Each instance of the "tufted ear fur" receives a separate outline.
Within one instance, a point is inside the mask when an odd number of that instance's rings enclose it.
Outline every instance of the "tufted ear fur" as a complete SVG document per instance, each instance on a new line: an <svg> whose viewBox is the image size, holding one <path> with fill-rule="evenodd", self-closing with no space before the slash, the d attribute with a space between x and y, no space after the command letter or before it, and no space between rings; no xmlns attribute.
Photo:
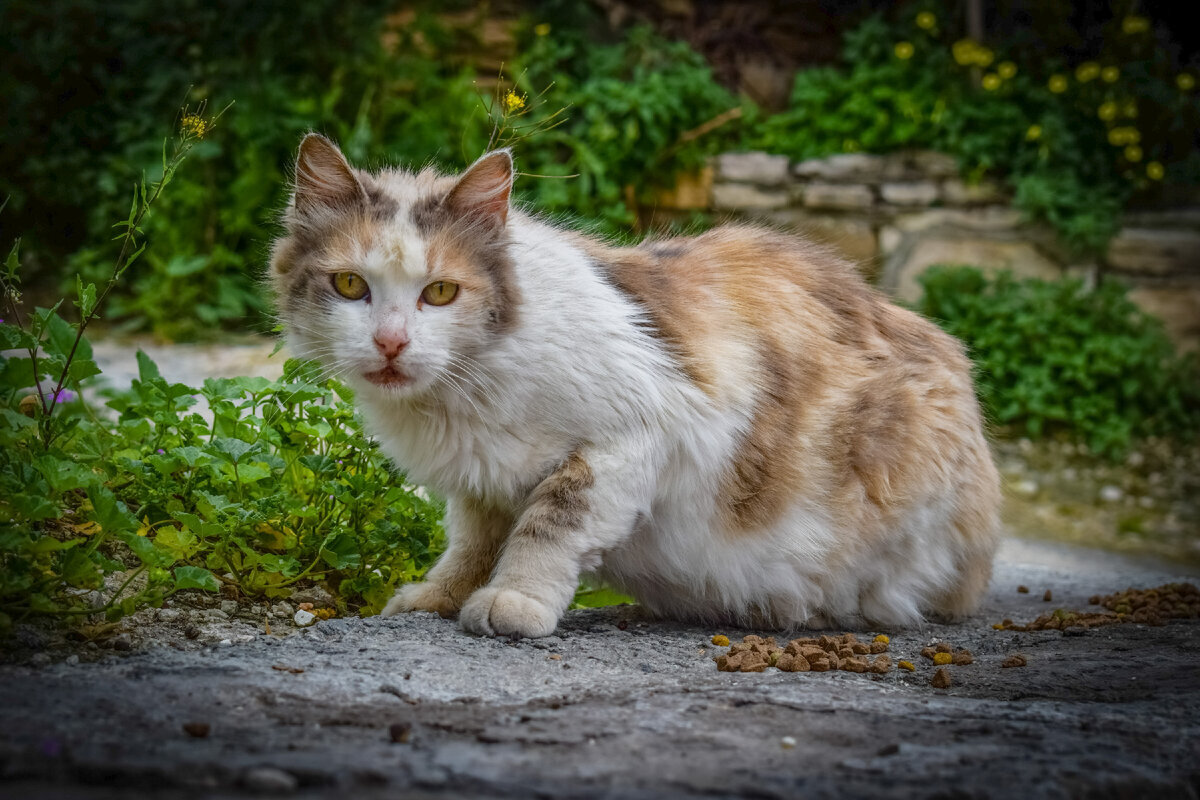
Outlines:
<svg viewBox="0 0 1200 800"><path fill-rule="evenodd" d="M324 209L334 210L354 206L367 201L366 191L340 150L332 141L318 134L310 133L301 142L296 166L294 200L296 211L301 215Z"/></svg>
<svg viewBox="0 0 1200 800"><path fill-rule="evenodd" d="M506 225L511 192L514 180L514 168L511 153L507 148L488 153L481 157L464 172L446 199L446 207L457 216L473 218L489 227L498 230Z"/></svg>

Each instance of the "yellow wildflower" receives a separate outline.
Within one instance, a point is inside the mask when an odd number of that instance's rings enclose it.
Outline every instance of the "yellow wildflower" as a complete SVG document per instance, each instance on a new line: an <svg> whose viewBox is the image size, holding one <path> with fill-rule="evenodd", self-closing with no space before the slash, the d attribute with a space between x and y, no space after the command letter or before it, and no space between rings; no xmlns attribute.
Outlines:
<svg viewBox="0 0 1200 800"><path fill-rule="evenodd" d="M1125 102L1122 108L1123 115L1134 120L1138 115L1138 113L1136 100L1131 99Z"/></svg>
<svg viewBox="0 0 1200 800"><path fill-rule="evenodd" d="M917 26L925 30L930 30L935 27L937 21L936 17L933 13L926 11L919 13L916 17L916 22Z"/></svg>
<svg viewBox="0 0 1200 800"><path fill-rule="evenodd" d="M1143 33L1149 30L1150 24L1148 19L1144 17L1133 15L1125 17L1122 21L1122 32L1128 35Z"/></svg>
<svg viewBox="0 0 1200 800"><path fill-rule="evenodd" d="M1082 83L1088 82L1100 76L1101 70L1100 65L1095 62L1090 61L1081 63L1076 69L1075 74L1077 80Z"/></svg>
<svg viewBox="0 0 1200 800"><path fill-rule="evenodd" d="M1027 130L1025 139L1028 141L1035 141L1041 138L1042 132L1042 127L1037 124L1032 124Z"/></svg>
<svg viewBox="0 0 1200 800"><path fill-rule="evenodd" d="M1068 87L1068 80L1064 75L1057 74L1050 77L1047 85L1049 90L1053 93L1058 94L1065 92Z"/></svg>
<svg viewBox="0 0 1200 800"><path fill-rule="evenodd" d="M1141 160L1143 156L1142 148L1135 144L1131 144L1124 149L1123 154L1126 160L1132 162L1137 162Z"/></svg>
<svg viewBox="0 0 1200 800"><path fill-rule="evenodd" d="M1160 180L1164 177L1165 171L1163 166L1160 162L1152 161L1147 164L1146 169L1146 173L1149 178L1153 180Z"/></svg>
<svg viewBox="0 0 1200 800"><path fill-rule="evenodd" d="M730 641L727 636L718 634L713 636L711 639L712 645L725 647L730 645Z"/></svg>
<svg viewBox="0 0 1200 800"><path fill-rule="evenodd" d="M1103 103L1098 107L1097 114L1100 119L1104 121L1112 121L1117 115L1118 111L1118 107L1116 102L1110 100Z"/></svg>
<svg viewBox="0 0 1200 800"><path fill-rule="evenodd" d="M962 39L952 44L952 53L956 62L962 66L966 66L974 63L976 51L979 49L977 43L970 39Z"/></svg>
<svg viewBox="0 0 1200 800"><path fill-rule="evenodd" d="M506 114L512 114L524 108L526 104L526 100L525 96L517 93L516 91L510 90L505 95L503 99L504 110Z"/></svg>
<svg viewBox="0 0 1200 800"><path fill-rule="evenodd" d="M989 73L984 75L981 82L983 88L988 91L993 91L999 88L1001 84L1001 80L998 74L993 73Z"/></svg>
<svg viewBox="0 0 1200 800"><path fill-rule="evenodd" d="M1018 70L1014 62L1010 61L1003 61L997 67L997 72L1002 79L1007 80L1012 79L1016 74Z"/></svg>
<svg viewBox="0 0 1200 800"><path fill-rule="evenodd" d="M209 125L201 116L194 114L185 114L182 119L180 125L181 131L185 138L191 138L202 139L208 131Z"/></svg>
<svg viewBox="0 0 1200 800"><path fill-rule="evenodd" d="M914 47L910 42L902 41L895 45L894 50L896 57L902 60L908 60L914 55Z"/></svg>
<svg viewBox="0 0 1200 800"><path fill-rule="evenodd" d="M1181 73L1176 78L1176 86L1182 91L1191 91L1195 86L1195 78L1189 73Z"/></svg>
<svg viewBox="0 0 1200 800"><path fill-rule="evenodd" d="M1107 66L1102 69L1101 74L1102 80L1107 83L1113 83L1117 81L1120 76L1120 69L1115 66Z"/></svg>
<svg viewBox="0 0 1200 800"><path fill-rule="evenodd" d="M985 47L976 48L974 62L977 66L986 67L990 65L994 59L994 55L993 51Z"/></svg>
<svg viewBox="0 0 1200 800"><path fill-rule="evenodd" d="M540 37L543 37L549 34L551 30L550 24L546 23L542 23L534 26L534 34Z"/></svg>

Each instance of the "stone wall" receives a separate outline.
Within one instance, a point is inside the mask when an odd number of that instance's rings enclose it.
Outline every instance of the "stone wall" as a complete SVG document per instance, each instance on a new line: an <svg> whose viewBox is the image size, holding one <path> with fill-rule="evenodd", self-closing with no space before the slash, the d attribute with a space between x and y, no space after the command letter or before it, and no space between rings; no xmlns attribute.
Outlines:
<svg viewBox="0 0 1200 800"><path fill-rule="evenodd" d="M1092 281L1100 274L1118 275L1133 287L1132 298L1147 310L1163 318L1173 338L1184 348L1200 348L1200 208L1128 214L1105 259L1092 261L1073 260L1048 226L1024 222L1003 188L993 182L965 183L953 158L928 150L887 155L847 154L793 164L784 156L757 153L726 154L716 158L710 169L682 181L675 191L662 196L660 209L707 208L712 211L792 227L826 243L860 265L866 275L888 293L911 302L920 296L919 275L929 266L940 263L972 264L988 270L1008 269L1020 275L1047 278L1079 276Z"/></svg>

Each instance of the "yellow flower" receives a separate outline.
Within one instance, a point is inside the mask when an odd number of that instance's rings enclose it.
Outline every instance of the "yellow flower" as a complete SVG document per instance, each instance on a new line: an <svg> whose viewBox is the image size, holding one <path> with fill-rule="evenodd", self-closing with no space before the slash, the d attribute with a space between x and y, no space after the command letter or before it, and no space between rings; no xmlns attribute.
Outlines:
<svg viewBox="0 0 1200 800"><path fill-rule="evenodd" d="M997 72L1002 79L1008 80L1013 78L1017 72L1017 67L1013 61L1003 61L997 67Z"/></svg>
<svg viewBox="0 0 1200 800"><path fill-rule="evenodd" d="M996 73L989 73L982 77L981 86L988 91L993 91L999 88L1001 84L1001 79Z"/></svg>
<svg viewBox="0 0 1200 800"><path fill-rule="evenodd" d="M1122 108L1123 115L1132 119L1136 119L1138 115L1138 112L1136 100L1129 99L1125 102Z"/></svg>
<svg viewBox="0 0 1200 800"><path fill-rule="evenodd" d="M1042 132L1042 127L1037 124L1032 124L1027 130L1025 139L1028 141L1035 141L1041 138Z"/></svg>
<svg viewBox="0 0 1200 800"><path fill-rule="evenodd" d="M1137 144L1131 144L1124 149L1123 154L1126 160L1132 162L1136 162L1140 161L1143 155L1142 149Z"/></svg>
<svg viewBox="0 0 1200 800"><path fill-rule="evenodd" d="M972 39L962 39L952 44L952 53L955 60L958 64L965 66L972 64L974 60L974 55L978 45Z"/></svg>
<svg viewBox="0 0 1200 800"><path fill-rule="evenodd" d="M916 17L916 22L917 26L925 30L930 30L935 27L937 21L936 17L933 13L926 11L919 13Z"/></svg>
<svg viewBox="0 0 1200 800"><path fill-rule="evenodd" d="M1077 80L1082 83L1088 82L1100 76L1101 72L1101 67L1095 62L1089 61L1081 64L1076 68L1075 75Z"/></svg>
<svg viewBox="0 0 1200 800"><path fill-rule="evenodd" d="M185 138L189 138L202 139L207 132L209 127L207 122L200 116L195 114L185 114L182 119L180 125L181 131Z"/></svg>
<svg viewBox="0 0 1200 800"><path fill-rule="evenodd" d="M1191 91L1195 86L1195 78L1189 73L1181 73L1176 78L1176 86L1182 91Z"/></svg>
<svg viewBox="0 0 1200 800"><path fill-rule="evenodd" d="M1122 21L1122 32L1128 35L1136 34L1146 32L1150 26L1148 18L1133 15L1125 17Z"/></svg>
<svg viewBox="0 0 1200 800"><path fill-rule="evenodd" d="M1107 137L1109 144L1115 147L1123 146L1126 144L1125 133L1126 129L1119 127L1110 130Z"/></svg>
<svg viewBox="0 0 1200 800"><path fill-rule="evenodd" d="M1146 164L1146 173L1149 178L1153 180L1160 180L1164 177L1165 171L1163 165L1159 162L1153 161Z"/></svg>
<svg viewBox="0 0 1200 800"><path fill-rule="evenodd" d="M987 67L994 61L994 55L993 51L985 47L978 47L975 53L975 64L982 67Z"/></svg>
<svg viewBox="0 0 1200 800"><path fill-rule="evenodd" d="M910 42L902 41L895 45L894 50L896 57L902 60L907 60L911 58L914 53L914 47Z"/></svg>
<svg viewBox="0 0 1200 800"><path fill-rule="evenodd" d="M1101 72L1101 77L1104 82L1109 83L1113 83L1117 81L1120 76L1120 69L1115 66L1106 66Z"/></svg>
<svg viewBox="0 0 1200 800"><path fill-rule="evenodd" d="M543 37L550 33L551 27L549 23L542 23L535 26L534 31L536 36Z"/></svg>
<svg viewBox="0 0 1200 800"><path fill-rule="evenodd" d="M1068 87L1068 79L1062 75L1057 74L1050 77L1047 85L1049 90L1053 93L1058 94L1065 92Z"/></svg>
<svg viewBox="0 0 1200 800"><path fill-rule="evenodd" d="M1099 106L1097 113L1099 118L1104 121L1112 121L1117 115L1118 107L1115 102L1110 100L1105 102Z"/></svg>
<svg viewBox="0 0 1200 800"><path fill-rule="evenodd" d="M526 104L525 96L519 94L511 89L503 98L504 109L506 114L511 114L524 108Z"/></svg>

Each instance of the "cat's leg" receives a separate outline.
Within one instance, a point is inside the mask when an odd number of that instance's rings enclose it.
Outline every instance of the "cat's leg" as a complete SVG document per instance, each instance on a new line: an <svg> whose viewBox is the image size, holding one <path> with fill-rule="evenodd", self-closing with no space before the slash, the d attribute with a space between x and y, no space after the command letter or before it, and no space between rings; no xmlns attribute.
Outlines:
<svg viewBox="0 0 1200 800"><path fill-rule="evenodd" d="M481 635L550 636L573 597L582 568L594 568L602 554L630 537L638 512L648 504L653 485L652 473L646 453L600 453L591 448L576 450L534 489L503 549L490 583L473 594L461 610L460 623L465 630Z"/></svg>
<svg viewBox="0 0 1200 800"><path fill-rule="evenodd" d="M384 617L415 610L433 611L444 617L454 617L470 595L487 582L495 566L502 542L512 525L512 518L508 514L488 508L469 498L452 498L448 500L445 524L448 542L447 550L427 573L424 581L403 585L380 613Z"/></svg>

